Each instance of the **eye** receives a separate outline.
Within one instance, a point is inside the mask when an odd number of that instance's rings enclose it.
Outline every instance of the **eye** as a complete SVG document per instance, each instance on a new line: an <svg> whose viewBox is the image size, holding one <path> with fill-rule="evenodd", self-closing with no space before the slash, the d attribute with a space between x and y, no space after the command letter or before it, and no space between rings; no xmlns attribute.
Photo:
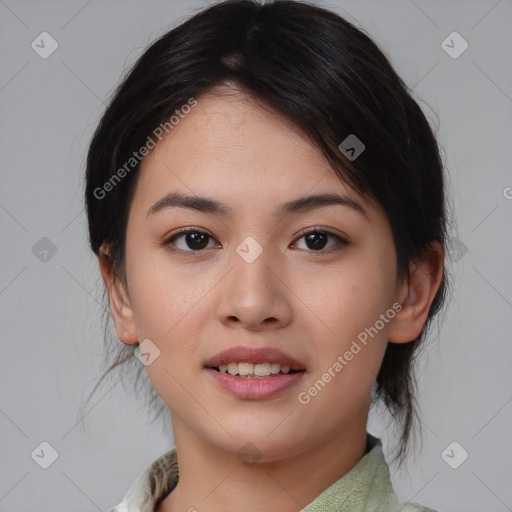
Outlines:
<svg viewBox="0 0 512 512"><path fill-rule="evenodd" d="M173 252L199 252L208 247L207 246L208 239L213 239L211 236L204 232L192 227L193 228L180 228L178 232L167 239L163 243L164 246L175 246L179 250L169 249ZM182 247L175 243L175 241L183 239ZM184 247L187 247L192 250L188 250Z"/></svg>
<svg viewBox="0 0 512 512"><path fill-rule="evenodd" d="M188 228L180 228L177 233L166 239L161 245L169 247L172 252L183 252L196 253L208 248L208 240L213 238L205 232L193 227ZM346 246L350 245L348 241L329 231L318 228L314 228L304 232L297 240L304 239L308 250L321 253L330 253L341 249ZM329 238L335 241L334 247L327 250L323 250L327 244ZM176 251L173 247L177 247Z"/></svg>
<svg viewBox="0 0 512 512"><path fill-rule="evenodd" d="M348 241L333 233L319 228L314 228L302 233L298 240L304 239L308 250L309 248L314 252L329 253L340 250L344 247L349 245ZM330 238L338 242L334 246L334 247L327 250L323 250Z"/></svg>

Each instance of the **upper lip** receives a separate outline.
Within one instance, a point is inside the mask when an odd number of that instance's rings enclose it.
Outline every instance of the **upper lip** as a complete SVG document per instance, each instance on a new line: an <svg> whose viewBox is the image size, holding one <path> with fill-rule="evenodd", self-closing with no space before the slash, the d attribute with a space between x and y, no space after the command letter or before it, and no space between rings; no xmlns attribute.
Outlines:
<svg viewBox="0 0 512 512"><path fill-rule="evenodd" d="M274 347L263 347L259 348L255 347L239 346L235 346L222 351L217 354L205 362L205 367L217 367L221 365L225 365L232 362L245 362L255 364L265 362L274 363L278 363L282 366L288 366L292 369L297 370L303 370L304 366L298 361Z"/></svg>

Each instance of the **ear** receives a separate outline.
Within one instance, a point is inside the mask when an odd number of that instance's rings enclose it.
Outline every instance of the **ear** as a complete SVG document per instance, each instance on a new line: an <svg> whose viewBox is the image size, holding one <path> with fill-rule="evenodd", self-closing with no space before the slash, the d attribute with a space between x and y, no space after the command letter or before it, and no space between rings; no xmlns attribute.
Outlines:
<svg viewBox="0 0 512 512"><path fill-rule="evenodd" d="M109 247L102 244L99 250L99 264L102 277L104 282L108 289L111 310L118 338L125 344L134 344L138 342L137 332L134 314L124 285L114 273L111 263Z"/></svg>
<svg viewBox="0 0 512 512"><path fill-rule="evenodd" d="M395 299L402 305L402 309L398 312L392 322L387 341L394 343L405 343L417 339L426 321L429 310L442 279L444 264L444 249L438 242L432 242L431 248L425 258L412 263L410 269L410 283L402 283Z"/></svg>

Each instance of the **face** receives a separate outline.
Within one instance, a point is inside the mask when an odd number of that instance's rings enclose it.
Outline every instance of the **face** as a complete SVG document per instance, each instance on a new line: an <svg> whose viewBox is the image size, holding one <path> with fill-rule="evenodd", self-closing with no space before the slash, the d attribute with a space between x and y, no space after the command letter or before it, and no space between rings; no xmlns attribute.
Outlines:
<svg viewBox="0 0 512 512"><path fill-rule="evenodd" d="M291 123L240 93L219 95L205 95L144 160L128 218L126 241L126 267L129 307L133 315L135 340L149 339L161 352L146 369L153 385L172 413L176 438L187 433L215 447L235 453L249 441L269 460L314 448L366 416L369 396L384 354L395 310L397 295L396 256L390 227L384 212L343 184L319 151ZM255 379L231 376L206 367L218 353L240 345L247 349L274 348L295 361L297 372ZM171 201L154 206L168 194L199 197L223 204L225 209L180 206ZM285 204L323 193L342 197L339 204L309 201L286 210ZM237 362L244 357L240 352L215 363ZM273 353L260 353L261 363L280 357ZM258 371L268 372L267 365L258 366Z"/></svg>

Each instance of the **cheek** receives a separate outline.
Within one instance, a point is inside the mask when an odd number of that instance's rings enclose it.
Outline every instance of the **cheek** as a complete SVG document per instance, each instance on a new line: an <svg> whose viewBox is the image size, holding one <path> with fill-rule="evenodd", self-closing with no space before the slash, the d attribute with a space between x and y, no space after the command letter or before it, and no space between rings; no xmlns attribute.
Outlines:
<svg viewBox="0 0 512 512"><path fill-rule="evenodd" d="M345 394L348 389L355 393L351 400L356 400L369 392L377 374L386 348L391 316L386 318L388 322L381 320L381 315L385 315L391 306L394 290L395 274L388 269L394 268L393 251L387 247L380 251L368 249L345 261L343 265L332 271L304 278L302 294L307 293L307 302L314 314L307 313L307 318L314 319L315 327L312 331L313 323L305 327L310 333L316 347L317 358L313 370L315 380L330 370L337 376L331 380L339 383L344 382L342 386L329 385L329 391L323 396L333 395L340 399L349 399Z"/></svg>
<svg viewBox="0 0 512 512"><path fill-rule="evenodd" d="M335 271L328 271L322 275L308 276L303 279L301 295L317 316L317 323L322 326L326 333L330 333L330 338L336 336L345 339L354 337L367 327L373 325L390 306L394 290L394 274L388 270L392 264L375 257L361 255L349 261Z"/></svg>
<svg viewBox="0 0 512 512"><path fill-rule="evenodd" d="M129 286L139 339L150 338L160 350L159 356L145 369L152 384L158 394L173 411L182 411L191 406L190 393L195 394L190 377L199 358L197 352L202 327L205 323L205 311L209 307L208 296L204 297L215 281L209 282L208 273L190 275L192 266L184 265L181 269L171 262L165 251L154 251L138 249L134 247L127 261L127 271L129 278ZM188 392L182 387L186 381Z"/></svg>
<svg viewBox="0 0 512 512"><path fill-rule="evenodd" d="M153 336L158 339L168 339L185 326L195 325L196 317L201 314L202 303L201 298L215 285L215 278L208 272L192 271L193 265L173 263L165 250L159 249L143 249L143 244L131 247L127 244L127 272L129 280L130 297L139 333L147 337Z"/></svg>

